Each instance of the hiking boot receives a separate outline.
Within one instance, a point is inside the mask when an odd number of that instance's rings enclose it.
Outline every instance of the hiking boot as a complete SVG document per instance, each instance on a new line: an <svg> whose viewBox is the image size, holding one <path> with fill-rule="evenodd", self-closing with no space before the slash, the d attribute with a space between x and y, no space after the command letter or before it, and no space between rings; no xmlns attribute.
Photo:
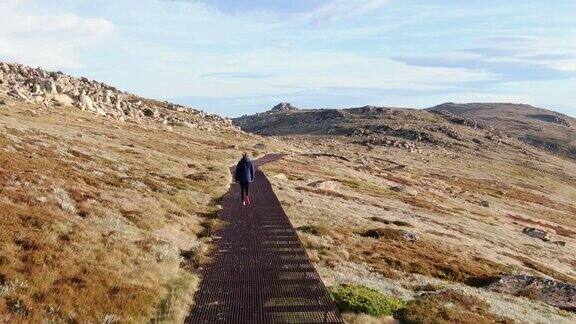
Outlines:
<svg viewBox="0 0 576 324"><path fill-rule="evenodd" d="M247 196L246 199L247 204L250 205L251 205L251 200L249 196Z"/></svg>
<svg viewBox="0 0 576 324"><path fill-rule="evenodd" d="M246 206L246 201L243 201L242 204L244 206Z"/></svg>

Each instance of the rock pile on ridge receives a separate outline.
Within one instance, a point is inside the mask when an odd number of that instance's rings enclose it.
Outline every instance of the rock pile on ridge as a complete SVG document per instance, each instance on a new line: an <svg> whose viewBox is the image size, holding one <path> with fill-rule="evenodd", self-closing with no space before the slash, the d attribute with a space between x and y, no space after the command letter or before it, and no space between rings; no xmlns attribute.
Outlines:
<svg viewBox="0 0 576 324"><path fill-rule="evenodd" d="M296 111L300 110L299 108L295 107L291 104L286 102L282 102L273 107L270 111L271 112L285 112Z"/></svg>
<svg viewBox="0 0 576 324"><path fill-rule="evenodd" d="M97 81L91 81L86 78L75 78L60 72L49 72L39 68L33 68L18 64L0 62L0 94L4 94L14 99L47 107L54 108L69 106L74 107L100 115L123 121L128 121L138 123L160 123L165 125L184 126L206 130L210 130L215 127L230 128L235 128L229 119L214 115L180 105L141 98L135 95L121 91L113 87Z"/></svg>

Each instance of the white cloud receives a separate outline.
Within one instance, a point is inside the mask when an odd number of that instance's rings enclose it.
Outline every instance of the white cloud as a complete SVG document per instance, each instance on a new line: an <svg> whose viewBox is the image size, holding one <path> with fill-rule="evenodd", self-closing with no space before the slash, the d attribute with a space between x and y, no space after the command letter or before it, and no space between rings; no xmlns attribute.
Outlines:
<svg viewBox="0 0 576 324"><path fill-rule="evenodd" d="M76 68L82 65L79 59L79 51L101 45L113 35L114 27L110 21L98 18L84 18L74 14L68 13L35 15L22 12L25 6L25 1L9 0L0 3L0 54L1 59L52 69L69 68Z"/></svg>
<svg viewBox="0 0 576 324"><path fill-rule="evenodd" d="M325 4L310 12L301 15L301 18L308 21L315 22L327 20L330 21L335 22L347 17L359 16L380 8L391 2L391 0L334 0Z"/></svg>
<svg viewBox="0 0 576 324"><path fill-rule="evenodd" d="M157 81L147 92L161 91L164 96L177 97L185 95L210 97L237 96L252 96L265 93L270 95L287 91L285 87L296 87L310 89L319 89L345 87L424 90L447 88L462 82L491 80L494 76L488 73L464 69L410 66L387 58L340 52L320 52L304 51L296 49L288 50L268 48L242 53L219 54L207 55L184 53L177 54L173 58L183 63L177 67L166 66L153 72ZM245 74L267 76L265 80L257 78L215 78L205 79L205 75L247 75ZM168 85L159 89L158 84ZM166 55L158 53L158 58Z"/></svg>
<svg viewBox="0 0 576 324"><path fill-rule="evenodd" d="M576 38L572 37L545 37L525 36L521 35L517 36L486 38L483 42L492 48L500 49L501 53L484 53L487 60L498 62L511 62L533 64L543 66L562 71L569 71L576 72Z"/></svg>

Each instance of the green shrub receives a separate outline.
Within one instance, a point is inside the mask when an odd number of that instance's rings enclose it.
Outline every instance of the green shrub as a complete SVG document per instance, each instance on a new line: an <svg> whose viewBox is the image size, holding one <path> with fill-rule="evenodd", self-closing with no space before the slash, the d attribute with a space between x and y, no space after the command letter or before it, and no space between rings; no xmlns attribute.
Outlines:
<svg viewBox="0 0 576 324"><path fill-rule="evenodd" d="M396 311L404 306L404 302L402 300L395 298L386 296L374 289L359 285L344 285L342 286L334 286L329 288L332 297L341 312L349 312L366 314L377 317L393 315Z"/></svg>

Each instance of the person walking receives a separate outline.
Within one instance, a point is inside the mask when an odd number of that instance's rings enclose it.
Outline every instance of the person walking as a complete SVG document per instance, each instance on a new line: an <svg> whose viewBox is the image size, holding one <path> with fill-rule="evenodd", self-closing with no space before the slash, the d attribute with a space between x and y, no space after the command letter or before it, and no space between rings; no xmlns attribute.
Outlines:
<svg viewBox="0 0 576 324"><path fill-rule="evenodd" d="M247 152L244 152L242 157L240 161L238 162L235 173L234 178L240 185L241 189L241 194L242 204L244 205L248 204L249 206L251 203L249 192L250 183L254 182L255 176L255 171L254 166L252 162L248 156Z"/></svg>

